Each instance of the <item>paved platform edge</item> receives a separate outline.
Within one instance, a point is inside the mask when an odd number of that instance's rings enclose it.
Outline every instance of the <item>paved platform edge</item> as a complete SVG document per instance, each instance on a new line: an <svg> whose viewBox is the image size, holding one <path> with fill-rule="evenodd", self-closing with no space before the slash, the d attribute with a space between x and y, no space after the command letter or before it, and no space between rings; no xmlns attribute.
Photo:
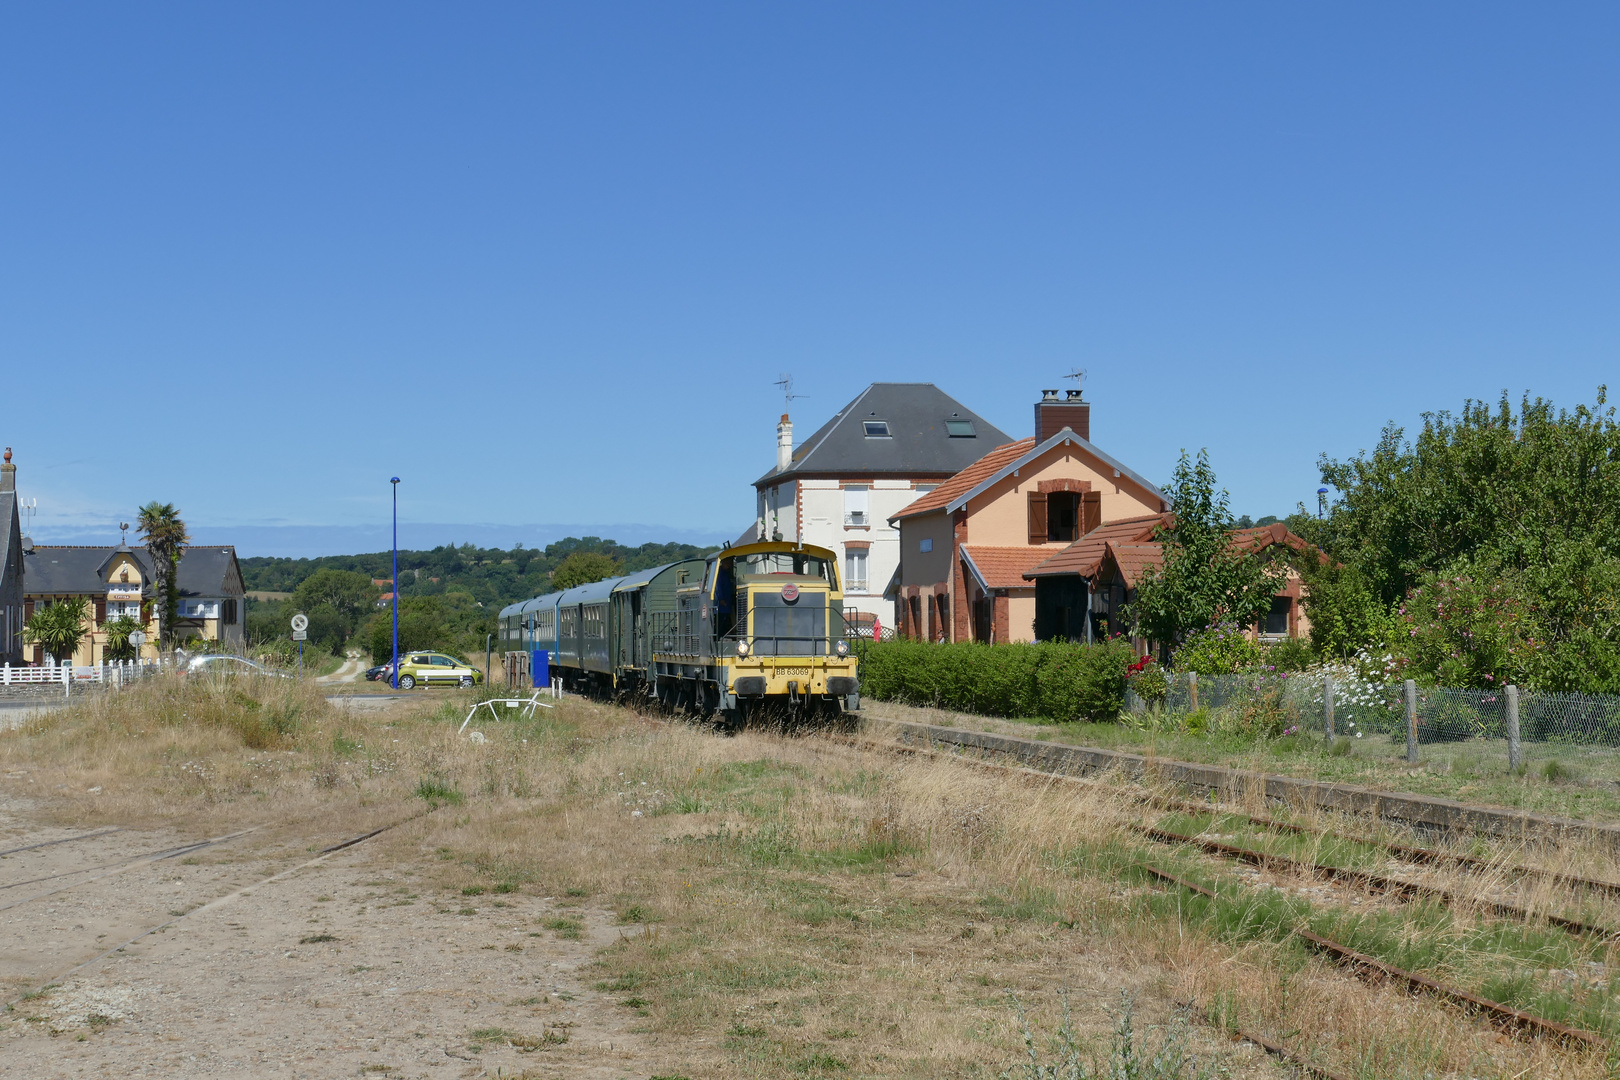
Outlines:
<svg viewBox="0 0 1620 1080"><path fill-rule="evenodd" d="M901 743L977 750L988 758L1006 758L1043 771L1079 777L1118 769L1135 778L1149 773L1194 790L1239 800L1259 784L1266 799L1291 805L1322 808L1387 820L1430 832L1465 832L1535 841L1595 842L1620 851L1620 827L1506 808L1476 805L1411 793L1380 791L1353 785L1265 774L1215 765L1194 764L1105 749L1057 743L894 720L872 720L866 725L875 731L886 727L898 734Z"/></svg>

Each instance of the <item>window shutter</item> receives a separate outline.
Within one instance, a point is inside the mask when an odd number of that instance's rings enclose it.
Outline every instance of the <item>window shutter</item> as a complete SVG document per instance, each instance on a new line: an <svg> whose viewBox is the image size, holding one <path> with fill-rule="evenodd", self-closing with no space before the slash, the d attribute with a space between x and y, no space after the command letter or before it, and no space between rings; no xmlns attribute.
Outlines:
<svg viewBox="0 0 1620 1080"><path fill-rule="evenodd" d="M24 622L26 623L32 619L35 606L35 602L31 600L27 600L24 604Z"/></svg>
<svg viewBox="0 0 1620 1080"><path fill-rule="evenodd" d="M1086 492L1083 496L1083 519L1081 531L1082 535L1090 532L1101 525L1101 492Z"/></svg>
<svg viewBox="0 0 1620 1080"><path fill-rule="evenodd" d="M1048 533L1047 494L1043 492L1028 492L1029 517L1028 535L1030 544L1045 544L1048 540Z"/></svg>
<svg viewBox="0 0 1620 1080"><path fill-rule="evenodd" d="M98 626L104 624L107 619L107 602L104 596L95 600L94 605L94 621Z"/></svg>

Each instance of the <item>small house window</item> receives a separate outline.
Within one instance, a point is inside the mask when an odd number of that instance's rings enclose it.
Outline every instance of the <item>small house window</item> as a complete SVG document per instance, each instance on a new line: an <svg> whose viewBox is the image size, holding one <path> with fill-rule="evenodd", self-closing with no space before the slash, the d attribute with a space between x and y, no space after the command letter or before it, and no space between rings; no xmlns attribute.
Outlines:
<svg viewBox="0 0 1620 1080"><path fill-rule="evenodd" d="M976 431L972 420L946 420L946 426L948 437L953 438L976 438Z"/></svg>
<svg viewBox="0 0 1620 1080"><path fill-rule="evenodd" d="M863 422L864 431L866 438L891 438L888 422L879 420L869 420Z"/></svg>
<svg viewBox="0 0 1620 1080"><path fill-rule="evenodd" d="M1071 492L1052 492L1047 497L1047 540L1054 542L1071 542L1079 538L1079 512L1080 494Z"/></svg>
<svg viewBox="0 0 1620 1080"><path fill-rule="evenodd" d="M1286 636L1289 631L1289 616L1291 604L1290 598L1282 596L1272 598L1271 609L1264 618L1263 633L1267 635Z"/></svg>
<svg viewBox="0 0 1620 1080"><path fill-rule="evenodd" d="M933 538L922 538L919 542L919 552L926 553L933 551Z"/></svg>
<svg viewBox="0 0 1620 1080"><path fill-rule="evenodd" d="M869 488L864 485L852 485L844 488L845 526L867 526L871 524L869 516Z"/></svg>
<svg viewBox="0 0 1620 1080"><path fill-rule="evenodd" d="M862 592L867 589L868 552L863 549L852 549L846 551L845 565L845 588L851 591Z"/></svg>
<svg viewBox="0 0 1620 1080"><path fill-rule="evenodd" d="M914 490L920 493L930 492L936 489L939 485L930 483L914 484Z"/></svg>

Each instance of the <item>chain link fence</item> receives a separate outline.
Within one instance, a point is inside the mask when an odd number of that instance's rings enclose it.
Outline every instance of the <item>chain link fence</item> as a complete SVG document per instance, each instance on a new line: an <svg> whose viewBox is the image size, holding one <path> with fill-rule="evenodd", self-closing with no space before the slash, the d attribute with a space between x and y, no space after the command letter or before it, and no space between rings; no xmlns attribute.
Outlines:
<svg viewBox="0 0 1620 1080"><path fill-rule="evenodd" d="M1376 684L1345 673L1302 672L1199 676L1188 673L1167 673L1167 691L1162 701L1150 704L1128 689L1126 711L1139 715L1161 712L1173 714L1265 709L1282 718L1285 731L1316 732L1328 738L1386 737L1392 744L1406 744L1408 759L1417 760L1421 746L1470 742L1491 753L1500 752L1512 769L1522 765L1526 754L1582 747L1620 749L1620 697L1521 690L1510 686L1491 690L1417 687L1411 684Z"/></svg>

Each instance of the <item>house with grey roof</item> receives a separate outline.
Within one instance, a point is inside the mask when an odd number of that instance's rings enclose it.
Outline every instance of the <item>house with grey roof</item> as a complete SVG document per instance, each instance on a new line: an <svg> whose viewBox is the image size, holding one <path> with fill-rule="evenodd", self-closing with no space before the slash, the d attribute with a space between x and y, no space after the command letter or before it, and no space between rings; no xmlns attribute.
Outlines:
<svg viewBox="0 0 1620 1080"><path fill-rule="evenodd" d="M757 512L755 525L743 539L778 539L818 545L836 551L842 571L846 613L868 622L887 613L883 594L900 567L899 532L888 521L892 515L990 451L1011 441L1007 434L931 383L872 383L799 445L794 445L793 426L786 413L777 426L777 466L754 482Z"/></svg>
<svg viewBox="0 0 1620 1080"><path fill-rule="evenodd" d="M81 597L88 600L86 635L72 661L79 666L106 662L107 624L127 615L144 628L149 639L140 651L143 657L156 657L160 615L151 552L144 546L131 546L125 543L114 546L27 545L23 549L22 572L24 619L43 605ZM180 644L194 638L238 651L244 646L245 588L233 546L192 546L186 548L177 570L179 605L174 637ZM36 663L44 662L43 652L35 645L27 658Z"/></svg>
<svg viewBox="0 0 1620 1080"><path fill-rule="evenodd" d="M0 469L0 664L20 664L23 659L23 640L24 610L22 540L15 480L16 466L11 462L12 450L7 446Z"/></svg>

